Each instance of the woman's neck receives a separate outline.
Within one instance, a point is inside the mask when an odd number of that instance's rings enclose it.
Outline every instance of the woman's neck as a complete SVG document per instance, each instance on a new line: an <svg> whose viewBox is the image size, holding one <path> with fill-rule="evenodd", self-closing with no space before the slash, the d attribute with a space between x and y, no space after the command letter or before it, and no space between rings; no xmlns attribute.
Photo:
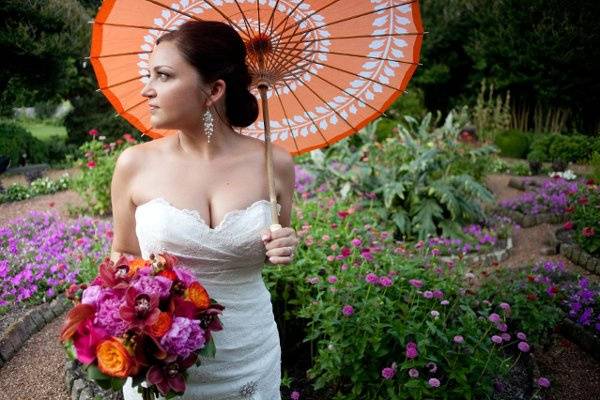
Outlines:
<svg viewBox="0 0 600 400"><path fill-rule="evenodd" d="M186 158L191 157L200 159L204 161L210 161L218 158L227 153L230 155L234 147L238 143L239 135L230 127L222 123L220 124L215 124L212 135L209 143L207 136L201 127L190 129L182 129L177 132L177 145L180 151L185 154Z"/></svg>

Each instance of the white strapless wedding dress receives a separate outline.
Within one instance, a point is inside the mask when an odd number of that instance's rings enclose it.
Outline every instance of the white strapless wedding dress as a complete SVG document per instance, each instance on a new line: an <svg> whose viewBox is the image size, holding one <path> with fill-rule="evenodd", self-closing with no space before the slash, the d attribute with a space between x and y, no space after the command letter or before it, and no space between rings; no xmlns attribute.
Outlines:
<svg viewBox="0 0 600 400"><path fill-rule="evenodd" d="M260 199L244 210L235 210L227 213L219 226L210 228L197 211L176 208L163 198L156 198L137 207L135 214L137 235L143 259L153 252L167 251L176 256L182 264L188 267L205 287L211 296L225 307L221 319L224 329L213 333L216 349L216 358L201 358L203 365L190 367L185 395L177 399L194 400L217 400L232 399L269 400L280 399L281 353L278 332L273 313L270 294L264 284L261 273L265 259L265 248L260 237L260 231L271 225L270 201ZM124 400L139 400L141 396L128 379L123 389Z"/></svg>

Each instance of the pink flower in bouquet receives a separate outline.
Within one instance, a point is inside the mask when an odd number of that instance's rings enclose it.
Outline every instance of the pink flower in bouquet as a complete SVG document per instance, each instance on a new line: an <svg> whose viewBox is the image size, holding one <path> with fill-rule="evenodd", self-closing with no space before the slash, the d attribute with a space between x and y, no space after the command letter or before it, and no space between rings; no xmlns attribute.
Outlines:
<svg viewBox="0 0 600 400"><path fill-rule="evenodd" d="M128 323L131 328L135 327L143 329L147 326L151 326L157 322L160 315L160 309L158 308L159 298L157 294L150 295L139 291L135 287L131 287L126 291L125 298L125 303L119 309L119 313L122 319Z"/></svg>
<svg viewBox="0 0 600 400"><path fill-rule="evenodd" d="M101 294L102 287L98 285L91 285L84 290L82 294L81 303L84 304L90 304L97 307L97 303L99 298Z"/></svg>
<svg viewBox="0 0 600 400"><path fill-rule="evenodd" d="M200 349L204 346L205 342L204 332L200 327L197 320L193 320L181 317L175 317L170 329L161 339L160 343L167 352L172 355L176 355L180 357L186 358L195 351Z"/></svg>
<svg viewBox="0 0 600 400"><path fill-rule="evenodd" d="M141 276L134 282L132 286L142 293L150 295L154 294L158 294L159 298L164 298L169 297L172 281L166 277L160 276L151 276Z"/></svg>
<svg viewBox="0 0 600 400"><path fill-rule="evenodd" d="M96 346L110 335L103 329L94 325L93 320L89 319L79 326L73 338L73 344L76 350L76 356L79 361L84 364L91 364L96 358Z"/></svg>
<svg viewBox="0 0 600 400"><path fill-rule="evenodd" d="M126 332L128 328L127 322L122 319L119 314L119 308L122 303L121 295L111 289L104 289L100 295L98 296L94 323L107 330L108 334L112 336L119 336Z"/></svg>

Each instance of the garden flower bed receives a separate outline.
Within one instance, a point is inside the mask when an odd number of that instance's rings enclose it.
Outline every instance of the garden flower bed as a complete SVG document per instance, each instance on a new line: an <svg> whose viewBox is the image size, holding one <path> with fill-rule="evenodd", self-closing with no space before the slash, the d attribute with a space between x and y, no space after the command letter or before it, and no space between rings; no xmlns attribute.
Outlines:
<svg viewBox="0 0 600 400"><path fill-rule="evenodd" d="M565 214L570 205L569 196L577 193L580 183L567 181L561 178L552 178L542 182L540 186L534 189L514 198L500 201L496 211L509 217L518 224L523 227L529 227L544 223L556 224L566 220Z"/></svg>
<svg viewBox="0 0 600 400"><path fill-rule="evenodd" d="M66 309L60 295L73 283L86 281L96 273L97 261L108 253L112 232L108 223L86 217L71 221L63 221L53 212L40 212L32 211L26 217L14 219L0 228L0 327L0 351L3 361L7 361L15 350L37 330ZM11 343L12 350L8 350L7 343Z"/></svg>

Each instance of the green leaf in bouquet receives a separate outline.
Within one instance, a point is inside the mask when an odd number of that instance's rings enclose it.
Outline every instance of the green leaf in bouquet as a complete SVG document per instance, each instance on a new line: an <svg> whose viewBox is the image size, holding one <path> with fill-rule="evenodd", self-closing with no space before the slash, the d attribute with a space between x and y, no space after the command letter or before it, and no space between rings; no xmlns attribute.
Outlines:
<svg viewBox="0 0 600 400"><path fill-rule="evenodd" d="M69 340L65 342L64 341L63 345L65 349L67 355L70 360L70 361L74 361L76 358L76 351L74 347L73 342L70 340Z"/></svg>
<svg viewBox="0 0 600 400"><path fill-rule="evenodd" d="M99 381L106 381L111 379L111 377L106 375L99 370L95 365L91 364L86 368L87 375L90 379L95 381L99 383Z"/></svg>
<svg viewBox="0 0 600 400"><path fill-rule="evenodd" d="M211 337L209 341L206 344L200 351L200 355L207 357L214 358L216 353L216 349L213 338ZM196 361L196 365L200 365L200 360Z"/></svg>
<svg viewBox="0 0 600 400"><path fill-rule="evenodd" d="M112 390L117 391L123 390L122 389L126 380L125 378L119 378L113 377L110 382L111 382L111 386Z"/></svg>

